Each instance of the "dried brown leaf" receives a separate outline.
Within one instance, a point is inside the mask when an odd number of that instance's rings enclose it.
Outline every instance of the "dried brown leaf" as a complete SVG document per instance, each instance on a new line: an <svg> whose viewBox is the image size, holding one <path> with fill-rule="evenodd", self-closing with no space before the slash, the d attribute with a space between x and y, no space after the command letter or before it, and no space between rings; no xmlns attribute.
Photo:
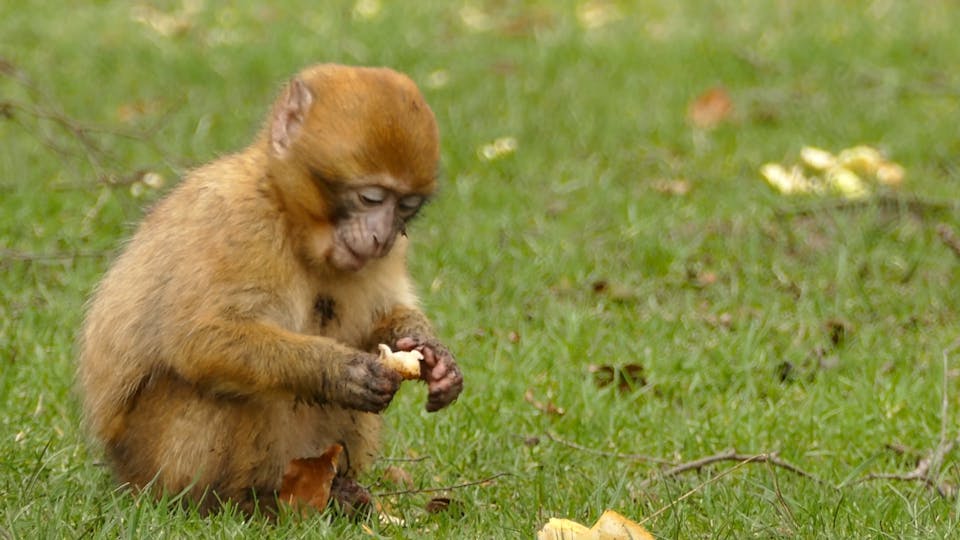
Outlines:
<svg viewBox="0 0 960 540"><path fill-rule="evenodd" d="M319 457L300 458L292 460L288 465L283 477L279 498L283 502L297 508L303 513L312 508L319 511L325 509L329 501L331 489L337 470L337 461L344 448L338 444L333 444Z"/></svg>
<svg viewBox="0 0 960 540"><path fill-rule="evenodd" d="M435 497L426 503L425 507L426 513L435 514L444 512L459 516L464 514L464 509L462 504L457 500L444 497Z"/></svg>
<svg viewBox="0 0 960 540"><path fill-rule="evenodd" d="M696 127L702 129L713 129L730 117L734 109L734 104L727 90L720 85L707 90L701 94L689 104L687 112L688 120Z"/></svg>
<svg viewBox="0 0 960 540"><path fill-rule="evenodd" d="M663 179L656 181L653 185L653 189L661 194L673 196L683 196L688 194L692 188L690 181L683 179Z"/></svg>
<svg viewBox="0 0 960 540"><path fill-rule="evenodd" d="M383 478L389 483L402 486L406 488L411 488L415 485L411 474L403 468L396 466L388 466L383 473Z"/></svg>
<svg viewBox="0 0 960 540"><path fill-rule="evenodd" d="M644 368L641 364L629 363L618 368L610 365L589 365L588 370L593 376L595 384L600 388L616 384L618 391L626 393L647 385Z"/></svg>

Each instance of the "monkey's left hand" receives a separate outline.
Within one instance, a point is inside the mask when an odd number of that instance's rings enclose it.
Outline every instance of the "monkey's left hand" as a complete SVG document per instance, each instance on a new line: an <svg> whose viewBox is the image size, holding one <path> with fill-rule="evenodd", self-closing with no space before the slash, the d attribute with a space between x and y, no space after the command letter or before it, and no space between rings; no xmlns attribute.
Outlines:
<svg viewBox="0 0 960 540"><path fill-rule="evenodd" d="M421 363L421 379L427 382L429 392L426 407L427 412L433 412L445 407L457 399L463 388L463 379L462 374L453 356L445 346L435 339L427 339L421 340L411 337L405 337L397 340L396 349L405 351L418 350L424 357Z"/></svg>

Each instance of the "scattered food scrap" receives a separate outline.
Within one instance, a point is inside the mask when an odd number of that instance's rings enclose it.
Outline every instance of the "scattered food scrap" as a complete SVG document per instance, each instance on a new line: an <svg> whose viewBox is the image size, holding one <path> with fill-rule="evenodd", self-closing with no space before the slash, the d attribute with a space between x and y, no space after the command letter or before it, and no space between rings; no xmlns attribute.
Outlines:
<svg viewBox="0 0 960 540"><path fill-rule="evenodd" d="M654 540L653 535L643 527L637 523L612 510L607 510L591 528L570 520L553 518L537 533L537 540Z"/></svg>
<svg viewBox="0 0 960 540"><path fill-rule="evenodd" d="M880 151L872 147L862 145L846 149L835 155L826 150L814 147L803 147L800 152L800 163L788 167L779 163L767 163L761 167L760 172L764 179L777 190L786 195L835 193L850 199L862 198L869 195L872 183L893 187L897 187L902 183L905 173L902 166L884 157Z"/></svg>

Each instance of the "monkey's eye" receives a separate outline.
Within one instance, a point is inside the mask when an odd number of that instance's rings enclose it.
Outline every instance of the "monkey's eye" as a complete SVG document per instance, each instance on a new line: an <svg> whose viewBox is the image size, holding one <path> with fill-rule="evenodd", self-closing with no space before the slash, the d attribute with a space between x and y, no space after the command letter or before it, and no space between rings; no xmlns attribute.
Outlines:
<svg viewBox="0 0 960 540"><path fill-rule="evenodd" d="M382 204L386 198L387 195L384 189L377 187L368 187L361 189L358 193L358 199L364 204L370 206L376 206Z"/></svg>
<svg viewBox="0 0 960 540"><path fill-rule="evenodd" d="M399 207L403 212L410 213L417 211L423 203L424 198L419 195L409 195L399 199Z"/></svg>

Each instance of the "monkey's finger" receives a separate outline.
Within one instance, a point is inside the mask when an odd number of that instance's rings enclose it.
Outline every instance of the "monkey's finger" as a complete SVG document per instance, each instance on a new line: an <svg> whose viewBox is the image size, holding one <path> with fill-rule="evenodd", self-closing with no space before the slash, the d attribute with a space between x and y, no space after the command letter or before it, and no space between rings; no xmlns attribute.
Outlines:
<svg viewBox="0 0 960 540"><path fill-rule="evenodd" d="M424 357L423 361L428 367L432 369L437 363L437 356L433 348L428 346L421 346L423 347L418 347L418 349Z"/></svg>
<svg viewBox="0 0 960 540"><path fill-rule="evenodd" d="M418 341L411 337L404 337L397 340L395 344L395 347L397 350L408 351L412 350L418 346Z"/></svg>
<svg viewBox="0 0 960 540"><path fill-rule="evenodd" d="M426 406L427 412L434 412L445 407L455 401L461 392L463 387L463 380L460 371L455 369L449 372L449 376L441 380L430 383L430 392Z"/></svg>
<svg viewBox="0 0 960 540"><path fill-rule="evenodd" d="M429 380L434 381L439 381L443 379L447 374L449 370L447 362L438 362L430 371L429 376Z"/></svg>

